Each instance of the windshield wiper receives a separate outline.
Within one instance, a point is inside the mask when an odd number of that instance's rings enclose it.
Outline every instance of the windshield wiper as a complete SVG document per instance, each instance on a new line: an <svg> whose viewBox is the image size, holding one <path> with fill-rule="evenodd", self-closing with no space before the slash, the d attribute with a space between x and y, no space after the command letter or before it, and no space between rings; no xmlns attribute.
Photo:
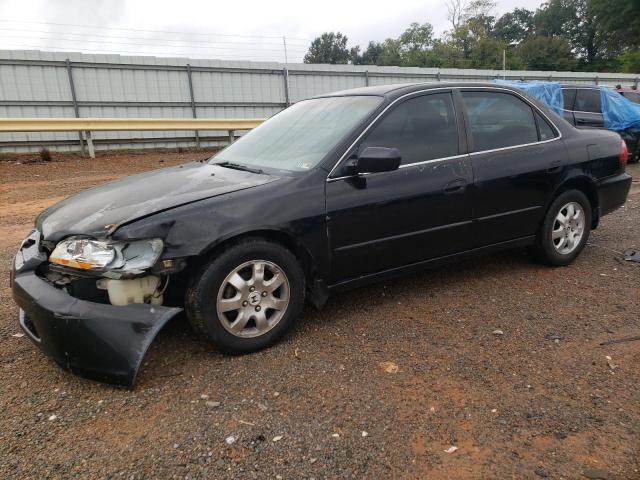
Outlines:
<svg viewBox="0 0 640 480"><path fill-rule="evenodd" d="M250 172L253 173L260 174L264 173L263 170L257 168L253 168L245 165L226 161L222 161L214 164L217 165L228 168L233 169Z"/></svg>

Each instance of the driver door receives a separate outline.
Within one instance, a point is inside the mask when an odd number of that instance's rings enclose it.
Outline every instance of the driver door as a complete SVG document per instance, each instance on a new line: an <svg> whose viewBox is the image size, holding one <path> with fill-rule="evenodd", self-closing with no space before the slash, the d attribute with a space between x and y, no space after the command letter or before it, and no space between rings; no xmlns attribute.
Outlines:
<svg viewBox="0 0 640 480"><path fill-rule="evenodd" d="M473 176L469 158L465 152L461 123L455 111L452 92L420 94L401 101L387 110L354 146L347 159L369 146L397 148L402 156L400 168L394 171L352 176L339 166L326 184L326 198L333 278L334 282L395 268L465 250L470 244L472 213L469 186L473 185Z"/></svg>

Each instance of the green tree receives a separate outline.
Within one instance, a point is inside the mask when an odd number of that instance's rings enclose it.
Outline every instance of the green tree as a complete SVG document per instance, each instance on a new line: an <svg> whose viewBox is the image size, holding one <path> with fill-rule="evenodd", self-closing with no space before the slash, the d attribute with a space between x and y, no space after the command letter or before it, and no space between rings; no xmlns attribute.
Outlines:
<svg viewBox="0 0 640 480"><path fill-rule="evenodd" d="M381 45L381 50L378 57L378 61L377 65L386 66L400 66L402 63L402 54L400 41L396 39L388 38Z"/></svg>
<svg viewBox="0 0 640 480"><path fill-rule="evenodd" d="M567 40L582 69L597 70L603 68L610 67L614 58L621 52L620 46L616 43L614 34L603 27L591 5L593 0L550 0L537 10L534 19L537 36L559 37Z"/></svg>
<svg viewBox="0 0 640 480"><path fill-rule="evenodd" d="M620 64L620 68L622 72L631 73L640 73L640 51L635 50L634 52L630 50L619 57L618 60Z"/></svg>
<svg viewBox="0 0 640 480"><path fill-rule="evenodd" d="M310 63L317 64L321 63L328 64L347 64L350 58L350 52L347 48L347 44L348 38L340 32L325 32L319 37L313 40L308 52L304 58L304 63Z"/></svg>
<svg viewBox="0 0 640 480"><path fill-rule="evenodd" d="M499 40L489 37L482 37L475 41L471 46L468 57L469 65L472 68L485 69L502 69L503 61L503 52L506 48L505 44Z"/></svg>
<svg viewBox="0 0 640 480"><path fill-rule="evenodd" d="M424 67L429 66L429 51L434 42L433 37L433 27L428 23L421 25L414 22L402 33L398 40L400 44L401 58L401 62L403 66L415 66Z"/></svg>
<svg viewBox="0 0 640 480"><path fill-rule="evenodd" d="M382 42L370 41L363 52L358 45L347 49L347 37L340 33L327 32L314 40L305 58L306 63L348 63L368 65L502 69L502 55L506 50L506 67L512 69L559 70L609 70L640 71L640 0L548 0L534 12L523 8L516 8L497 19L491 14L496 5L494 0L444 0L452 29L439 38L434 37L432 26L428 23L411 23L398 38L388 38Z"/></svg>
<svg viewBox="0 0 640 480"><path fill-rule="evenodd" d="M567 33L565 27L575 21L575 16L566 0L551 0L540 6L536 11L534 15L534 23L535 33L537 36L552 37L564 37Z"/></svg>
<svg viewBox="0 0 640 480"><path fill-rule="evenodd" d="M349 49L349 56L348 63L350 63L354 65L360 64L361 57L360 52L360 46L354 46Z"/></svg>
<svg viewBox="0 0 640 480"><path fill-rule="evenodd" d="M636 0L589 0L589 8L599 23L602 30L610 32L612 36L623 48L628 49L640 47L640 1Z"/></svg>
<svg viewBox="0 0 640 480"><path fill-rule="evenodd" d="M481 62L483 58L487 58L486 54L487 50L491 48L492 42L485 41L492 30L495 19L490 13L495 6L495 2L488 0L474 0L464 6L460 21L447 36L447 42L451 48L458 49L459 53L456 60L456 67L461 68L468 68ZM471 55L475 47L475 53L472 60ZM482 45L476 45L479 41Z"/></svg>
<svg viewBox="0 0 640 480"><path fill-rule="evenodd" d="M525 40L528 36L532 34L534 30L534 12L523 8L515 8L512 12L508 12L501 16L496 22L491 35L507 44L518 44Z"/></svg>
<svg viewBox="0 0 640 480"><path fill-rule="evenodd" d="M380 55L383 49L382 43L378 42L370 41L366 49L360 54L356 57L353 63L355 64L370 65L378 65Z"/></svg>
<svg viewBox="0 0 640 480"><path fill-rule="evenodd" d="M529 38L523 42L517 47L516 51L525 68L531 70L546 70L569 71L575 69L577 62L575 57L568 42L562 38L537 36Z"/></svg>
<svg viewBox="0 0 640 480"><path fill-rule="evenodd" d="M468 66L462 51L451 42L439 39L434 42L434 45L430 53L431 55L431 63L433 67L450 68L464 68Z"/></svg>
<svg viewBox="0 0 640 480"><path fill-rule="evenodd" d="M496 2L492 0L473 0L464 6L464 9L462 17L464 21L468 23L470 19L475 18L487 18L491 17L490 13L496 7Z"/></svg>

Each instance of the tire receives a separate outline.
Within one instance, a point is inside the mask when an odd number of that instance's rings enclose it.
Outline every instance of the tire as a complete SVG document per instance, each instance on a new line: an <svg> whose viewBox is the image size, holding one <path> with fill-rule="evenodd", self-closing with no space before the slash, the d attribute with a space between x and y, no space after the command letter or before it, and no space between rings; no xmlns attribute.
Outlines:
<svg viewBox="0 0 640 480"><path fill-rule="evenodd" d="M536 242L533 250L537 258L544 263L553 266L565 266L574 261L586 244L590 233L592 218L592 208L589 200L584 193L578 190L569 190L562 193L553 201L548 210L544 220L536 237ZM559 218L561 213L565 217L572 217L564 225ZM575 212L582 211L577 214L571 215L570 204ZM581 229L581 235L577 235Z"/></svg>
<svg viewBox="0 0 640 480"><path fill-rule="evenodd" d="M296 257L287 249L277 244L258 238L249 238L234 244L217 254L191 281L187 288L185 304L187 317L194 330L211 342L221 351L231 354L241 354L253 352L274 344L283 336L300 314L304 305L305 279L303 271Z"/></svg>

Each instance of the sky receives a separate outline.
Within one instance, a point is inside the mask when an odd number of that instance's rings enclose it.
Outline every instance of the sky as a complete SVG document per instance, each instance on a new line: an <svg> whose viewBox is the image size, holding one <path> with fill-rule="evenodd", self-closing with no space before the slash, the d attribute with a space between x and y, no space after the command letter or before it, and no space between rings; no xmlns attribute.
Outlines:
<svg viewBox="0 0 640 480"><path fill-rule="evenodd" d="M325 0L310 2L297 0L244 0L233 2L206 0L0 0L0 49L30 49L135 55L175 56L195 58L211 58L285 62L285 56L282 36L286 38L288 63L301 62L312 39L327 31L340 31L349 37L349 46L360 45L365 48L368 41L396 37L412 22L430 22L438 35L449 28L444 0L399 0L383 2L372 0ZM518 6L535 10L543 0L498 0L493 14L498 16Z"/></svg>

